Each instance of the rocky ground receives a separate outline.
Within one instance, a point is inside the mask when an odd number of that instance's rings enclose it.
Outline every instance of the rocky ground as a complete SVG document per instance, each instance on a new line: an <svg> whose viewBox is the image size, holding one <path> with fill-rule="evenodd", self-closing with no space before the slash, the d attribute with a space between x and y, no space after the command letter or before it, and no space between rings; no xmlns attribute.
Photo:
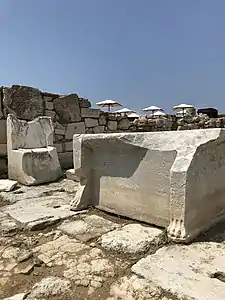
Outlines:
<svg viewBox="0 0 225 300"><path fill-rule="evenodd" d="M34 187L16 186L12 192L0 192L0 299L9 300L33 300L37 299L77 300L81 299L126 300L225 300L225 224L220 224L215 228L203 235L191 245L175 245L168 242L164 230L108 214L92 209L78 213L69 211L69 203L74 196L78 184L72 180L62 179L56 183Z"/></svg>

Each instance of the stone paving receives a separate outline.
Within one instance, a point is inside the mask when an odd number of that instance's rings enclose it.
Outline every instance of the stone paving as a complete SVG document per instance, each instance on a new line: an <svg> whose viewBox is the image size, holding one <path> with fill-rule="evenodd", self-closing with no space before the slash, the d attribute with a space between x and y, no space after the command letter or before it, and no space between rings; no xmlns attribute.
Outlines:
<svg viewBox="0 0 225 300"><path fill-rule="evenodd" d="M124 300L225 300L225 225L221 224L215 228L203 235L196 241L190 245L176 245L169 243L164 230L133 221L118 217L93 209L79 213L69 211L69 201L74 197L78 184L72 180L62 179L55 183L34 187L17 186L14 190L0 193L0 299L9 300L57 300L83 300L87 299Z"/></svg>

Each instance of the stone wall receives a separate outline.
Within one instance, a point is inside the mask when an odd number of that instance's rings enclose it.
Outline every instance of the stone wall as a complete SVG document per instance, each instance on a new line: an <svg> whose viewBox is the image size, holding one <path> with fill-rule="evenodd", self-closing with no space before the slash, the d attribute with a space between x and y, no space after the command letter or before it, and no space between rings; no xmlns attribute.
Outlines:
<svg viewBox="0 0 225 300"><path fill-rule="evenodd" d="M154 119L141 118L133 122L126 117L118 116L114 114L91 108L91 104L87 99L79 97L77 94L61 95L43 92L35 88L24 86L15 85L11 87L0 87L0 174L7 172L6 123L7 113L14 113L19 119L30 120L42 115L51 116L55 127L55 135L54 140L58 153L61 164L63 168L68 168L72 167L72 140L73 134L80 133L91 133L95 134L100 133L123 132L154 131L165 131L191 129L203 128L224 127L225 121L224 117L216 119L210 119L206 116L188 117L182 119L178 119L174 116L163 117Z"/></svg>
<svg viewBox="0 0 225 300"><path fill-rule="evenodd" d="M182 118L178 118L175 116L171 116L149 119L145 118L141 118L134 121L133 124L129 129L129 131L148 131L146 132L153 131L163 131L186 130L200 129L215 128L225 128L225 117L210 118L206 115L199 115L195 116L186 116Z"/></svg>
<svg viewBox="0 0 225 300"><path fill-rule="evenodd" d="M50 116L52 119L54 124L55 130L54 142L58 153L60 162L63 168L68 168L72 167L72 138L75 133L97 133L121 131L127 131L131 126L131 122L126 118L116 117L115 115L103 112L99 109L93 109L88 99L79 97L77 94L61 95L43 92L35 88L24 86L15 85L11 87L0 87L0 174L7 172L7 152L6 123L7 113L14 113L19 119L23 119L28 121L42 115Z"/></svg>

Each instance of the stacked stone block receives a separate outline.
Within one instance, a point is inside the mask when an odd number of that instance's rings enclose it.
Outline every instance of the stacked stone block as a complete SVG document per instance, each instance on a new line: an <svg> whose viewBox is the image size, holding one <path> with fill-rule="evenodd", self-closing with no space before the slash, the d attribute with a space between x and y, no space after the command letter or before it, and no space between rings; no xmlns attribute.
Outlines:
<svg viewBox="0 0 225 300"><path fill-rule="evenodd" d="M105 113L97 109L91 108L88 99L80 98L77 94L61 95L42 92L35 88L24 86L15 85L11 87L1 87L0 92L0 127L0 163L1 167L0 172L7 171L6 165L7 161L6 157L7 153L6 126L6 122L7 114L10 113L16 114L17 118L29 121L34 119L39 116L44 115L51 117L54 125L54 141L59 157L61 164L63 168L71 168L73 163L72 157L73 145L72 140L74 134L78 133L82 134L87 133L95 134L99 133L129 130L131 123L127 118L116 117L116 116L110 113Z"/></svg>
<svg viewBox="0 0 225 300"><path fill-rule="evenodd" d="M176 117L172 116L169 116L167 117L150 118L142 117L138 119L137 119L133 122L133 126L132 130L135 131L144 131L149 132L154 131L170 131L175 130L177 129L176 120L177 122Z"/></svg>
<svg viewBox="0 0 225 300"><path fill-rule="evenodd" d="M197 115L199 116L189 117L188 116L177 120L177 126L178 126L177 130L189 130L198 129L217 128L224 128L225 126L225 117L214 118L210 118L206 115Z"/></svg>
<svg viewBox="0 0 225 300"><path fill-rule="evenodd" d="M88 99L82 98L76 94L62 95L43 92L35 88L24 86L14 85L11 87L0 87L0 176L7 171L7 153L6 122L7 114L10 113L16 114L17 118L29 121L34 119L39 116L44 115L52 117L54 125L54 141L62 168L71 168L73 164L72 154L73 148L72 140L74 134L82 134L86 133L91 134L122 132L151 131L159 131L182 130L204 128L224 127L225 121L225 117L214 119L210 119L206 116L188 117L178 119L174 116L162 117L154 119L141 118L137 120L132 121L125 116L118 116L109 112L104 112L99 109L92 108Z"/></svg>

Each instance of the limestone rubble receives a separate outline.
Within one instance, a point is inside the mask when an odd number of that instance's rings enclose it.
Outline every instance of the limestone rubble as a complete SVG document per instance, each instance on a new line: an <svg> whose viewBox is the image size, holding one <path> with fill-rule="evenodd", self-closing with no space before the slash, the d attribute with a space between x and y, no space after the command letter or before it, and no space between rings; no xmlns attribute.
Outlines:
<svg viewBox="0 0 225 300"><path fill-rule="evenodd" d="M22 186L18 185L17 189L7 192L0 192L0 299L9 300L73 300L96 299L110 300L224 300L225 264L224 260L225 246L225 224L223 223L203 235L192 245L171 245L166 238L166 232L161 229L118 217L93 209L80 213L70 212L68 204L79 186L75 180L61 179L60 181L37 187ZM45 221L57 217L57 222L53 223ZM39 226L30 227L36 222Z"/></svg>

